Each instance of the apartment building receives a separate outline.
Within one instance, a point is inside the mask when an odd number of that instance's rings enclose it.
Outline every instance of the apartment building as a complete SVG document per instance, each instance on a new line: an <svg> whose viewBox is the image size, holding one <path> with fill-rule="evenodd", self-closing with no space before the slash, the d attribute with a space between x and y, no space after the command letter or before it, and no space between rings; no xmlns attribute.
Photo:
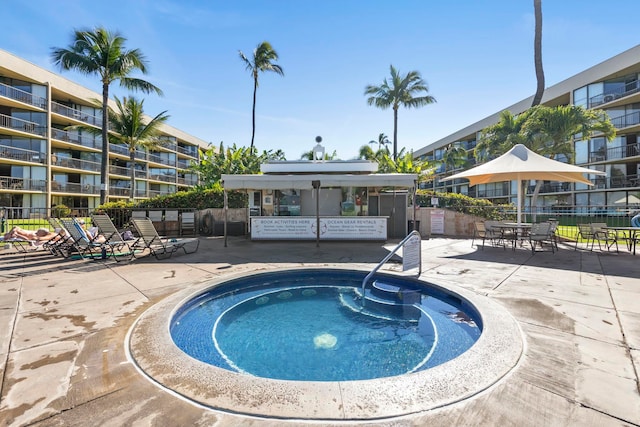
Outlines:
<svg viewBox="0 0 640 427"><path fill-rule="evenodd" d="M579 105L589 109L598 108L607 112L618 134L611 143L596 134L591 139L583 139L577 134L574 140L575 164L596 170L606 172L606 176L592 177L593 186L556 182L544 182L541 191L537 207L546 209L562 206L580 206L595 210L608 206L627 206L622 200L633 200L631 196L640 196L640 44L622 53L546 89L541 103L548 106L569 105ZM468 168L475 164L473 152L482 130L498 121L500 112L496 113L414 152L415 157L440 162L433 182L429 183L428 187L440 191L463 193L474 197L490 199L496 202L515 202L516 194L515 182L492 183L469 187L466 180L440 182L439 178L459 172L464 168L452 169L441 162L448 147L461 147L467 150ZM530 108L533 96L504 108L516 116ZM531 196L535 186L531 185L526 193ZM530 206L530 197L526 198L526 205ZM562 162L568 159L556 158Z"/></svg>
<svg viewBox="0 0 640 427"><path fill-rule="evenodd" d="M8 52L0 50L0 206L7 216L25 217L62 203L77 212L85 212L99 205L102 139L80 130L70 130L69 126L87 124L100 128L102 123L101 109L93 105L103 96L63 77L28 62ZM206 147L206 142L171 126L162 125L164 143L156 150L138 150L135 155L136 184L133 197L140 199L174 193L197 184L197 176L188 170L190 163L198 161L198 147ZM126 146L109 144L109 200L129 199L131 192L129 152Z"/></svg>

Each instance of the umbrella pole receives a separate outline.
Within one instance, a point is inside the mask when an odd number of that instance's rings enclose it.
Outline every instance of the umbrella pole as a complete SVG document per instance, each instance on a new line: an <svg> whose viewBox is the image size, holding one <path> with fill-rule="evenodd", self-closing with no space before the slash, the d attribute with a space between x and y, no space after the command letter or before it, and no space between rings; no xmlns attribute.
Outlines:
<svg viewBox="0 0 640 427"><path fill-rule="evenodd" d="M521 216L522 196L522 184L520 179L518 179L517 182L517 219L516 221L518 225L521 225Z"/></svg>

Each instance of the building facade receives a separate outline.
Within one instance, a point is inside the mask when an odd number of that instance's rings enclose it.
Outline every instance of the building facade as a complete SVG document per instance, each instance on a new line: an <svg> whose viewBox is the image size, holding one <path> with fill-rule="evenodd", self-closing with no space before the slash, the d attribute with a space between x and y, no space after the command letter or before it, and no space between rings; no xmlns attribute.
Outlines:
<svg viewBox="0 0 640 427"><path fill-rule="evenodd" d="M543 182L537 208L545 209L558 206L579 206L594 210L607 206L626 206L621 200L634 200L631 196L640 197L640 44L622 53L546 89L541 103L548 106L577 105L590 109L597 108L607 112L617 132L616 138L611 143L596 134L591 139L581 139L578 135L573 141L575 152L575 164L596 170L606 172L606 176L592 178L593 185L552 182ZM500 111L484 119L414 152L415 157L435 161L438 165L434 181L427 185L437 191L457 192L480 198L490 199L496 202L515 202L516 194L515 182L485 184L469 187L466 180L440 182L440 178L459 172L464 168L447 167L442 161L447 150L453 147L461 147L467 151L467 168L474 166L474 149L483 129L498 122ZM505 108L516 116L530 108L533 96ZM528 197L533 193L534 181L527 191ZM530 206L530 196L525 205ZM556 158L562 162L568 159Z"/></svg>
<svg viewBox="0 0 640 427"><path fill-rule="evenodd" d="M99 205L101 180L100 175L102 139L81 130L69 130L72 125L91 125L100 128L102 123L101 109L94 107L96 99L101 99L102 95L0 49L0 205L8 216L21 217L40 215L52 206L63 204L71 208L73 212L86 212ZM188 170L190 163L198 161L198 147L206 147L207 142L165 124L161 128L165 142L156 150L139 149L135 156L136 187L133 191L135 199L140 199L174 193L197 184L197 176ZM127 146L109 144L109 200L129 199L131 194L129 153Z"/></svg>

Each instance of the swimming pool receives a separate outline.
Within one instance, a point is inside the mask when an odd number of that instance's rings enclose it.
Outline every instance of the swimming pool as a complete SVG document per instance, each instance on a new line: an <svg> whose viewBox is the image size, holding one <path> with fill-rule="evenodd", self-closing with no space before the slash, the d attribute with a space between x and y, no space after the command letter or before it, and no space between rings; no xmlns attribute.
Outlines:
<svg viewBox="0 0 640 427"><path fill-rule="evenodd" d="M473 345L452 359L428 368L422 368L403 374L363 380L329 380L319 381L274 379L261 377L231 368L212 365L187 354L174 341L171 331L174 320L182 319L186 308L206 301L207 292L226 294L240 281L251 280L260 275L252 273L224 275L207 283L193 284L153 305L139 317L129 332L126 346L131 361L139 371L162 389L209 408L238 414L269 418L323 420L369 420L391 418L433 409L468 399L497 383L518 364L523 350L522 334L516 321L502 306L489 298L470 291L452 282L443 285L418 281L420 285L451 299L454 304L460 302L482 332ZM278 274L292 274L307 278L316 274L319 269L295 268L286 270L272 270ZM369 272L334 268L322 271L361 275ZM242 296L239 301L250 301L254 304L264 295ZM320 346L332 346L332 338L320 338ZM229 319L245 312L244 308L229 314ZM368 301L364 307L372 310Z"/></svg>
<svg viewBox="0 0 640 427"><path fill-rule="evenodd" d="M267 378L306 381L352 381L394 376L427 369L455 358L471 347L480 336L479 317L475 308L458 297L435 289L413 279L381 274L375 276L366 289L366 304L362 304L361 285L365 272L317 270L266 273L231 281L222 286L197 296L179 308L171 323L171 334L177 346L194 358L222 368Z"/></svg>

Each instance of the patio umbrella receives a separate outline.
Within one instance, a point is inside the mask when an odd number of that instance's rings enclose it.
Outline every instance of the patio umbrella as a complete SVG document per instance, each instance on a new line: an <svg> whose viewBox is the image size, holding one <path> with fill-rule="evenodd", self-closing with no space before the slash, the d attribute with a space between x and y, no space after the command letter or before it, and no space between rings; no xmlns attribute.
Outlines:
<svg viewBox="0 0 640 427"><path fill-rule="evenodd" d="M577 166L556 161L537 154L521 144L517 144L506 153L493 160L463 172L441 179L443 181L465 178L469 180L469 185L516 180L518 182L517 189L517 222L521 223L521 207L522 197L521 180L543 180L563 182L578 182L593 186L592 182L583 176L586 174L607 175L603 172Z"/></svg>
<svg viewBox="0 0 640 427"><path fill-rule="evenodd" d="M640 204L640 199L636 196L631 194L626 197L624 197L613 202L616 204L628 204L626 205L635 204Z"/></svg>

